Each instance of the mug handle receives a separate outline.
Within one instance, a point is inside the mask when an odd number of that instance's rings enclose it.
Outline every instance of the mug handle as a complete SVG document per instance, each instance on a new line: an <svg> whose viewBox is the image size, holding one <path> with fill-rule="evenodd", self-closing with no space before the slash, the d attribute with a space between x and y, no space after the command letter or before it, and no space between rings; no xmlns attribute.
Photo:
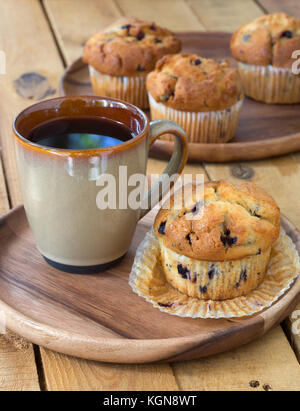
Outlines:
<svg viewBox="0 0 300 411"><path fill-rule="evenodd" d="M166 187L162 193L161 187L164 187L163 183L164 179L169 177L174 174L180 174L185 166L187 159L188 151L187 136L184 130L176 123L170 120L156 120L151 122L150 121L149 144L149 149L156 139L165 134L171 134L175 136L175 141L173 153L166 168L159 179L148 191L142 200L142 204L150 204L147 209L142 207L140 218L144 217L164 196L174 184L173 180L170 187ZM151 200L152 196L156 196L160 194L155 204L151 204Z"/></svg>

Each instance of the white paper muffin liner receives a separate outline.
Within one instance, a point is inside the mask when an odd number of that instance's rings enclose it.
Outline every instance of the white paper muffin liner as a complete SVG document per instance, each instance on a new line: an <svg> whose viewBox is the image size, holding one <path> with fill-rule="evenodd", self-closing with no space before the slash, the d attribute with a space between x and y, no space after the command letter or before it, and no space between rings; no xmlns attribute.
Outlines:
<svg viewBox="0 0 300 411"><path fill-rule="evenodd" d="M270 257L271 247L264 251L260 251L260 254L245 257L235 261L214 262L202 261L187 257L170 249L163 244L163 239L159 239L160 249L160 258L166 279L175 288L176 288L184 294L201 299L210 300L224 300L246 295L263 281L268 265ZM186 272L179 274L178 269L179 264ZM208 276L209 271L212 274Z"/></svg>
<svg viewBox="0 0 300 411"><path fill-rule="evenodd" d="M147 109L149 106L148 99L145 82L146 82L146 76L127 77L125 76L113 76L101 73L95 69L91 66L89 66L90 77L94 93L101 96L110 97L120 99L126 101L143 109Z"/></svg>
<svg viewBox="0 0 300 411"><path fill-rule="evenodd" d="M300 259L294 244L282 228L279 237L272 247L271 256L267 272L263 281L257 288L246 295L223 301L203 300L185 295L173 287L167 282L161 266L160 257L159 241L152 230L148 232L138 248L132 269L130 274L129 283L135 293L144 298L161 311L169 314L183 317L200 318L233 318L253 315L272 305L276 301L289 289L300 273Z"/></svg>
<svg viewBox="0 0 300 411"><path fill-rule="evenodd" d="M292 73L292 70L283 68L272 67L271 65L265 66L252 65L239 62L238 65L238 70L242 83L245 94L253 99L264 102L274 104L288 104L300 102L300 76Z"/></svg>
<svg viewBox="0 0 300 411"><path fill-rule="evenodd" d="M242 107L243 99L239 100L237 103L226 109L222 110L203 112L192 112L180 110L168 107L162 103L158 102L148 92L151 116L151 120L164 119L168 119L174 121L182 127L186 131L189 142L200 143L225 143L234 137L236 133L241 107ZM160 137L162 140L173 141L173 136L166 134Z"/></svg>

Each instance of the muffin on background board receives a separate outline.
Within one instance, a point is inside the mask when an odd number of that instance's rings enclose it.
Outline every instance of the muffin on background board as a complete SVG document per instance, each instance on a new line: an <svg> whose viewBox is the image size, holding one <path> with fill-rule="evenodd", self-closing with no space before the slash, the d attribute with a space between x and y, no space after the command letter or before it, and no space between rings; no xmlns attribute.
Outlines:
<svg viewBox="0 0 300 411"><path fill-rule="evenodd" d="M287 104L300 102L300 76L292 73L292 65L296 59L291 57L295 50L300 50L300 20L283 13L274 13L276 14L265 15L254 20L240 27L232 36L230 47L232 55L238 62L238 70L241 78L244 91L246 95L256 100L267 103Z"/></svg>
<svg viewBox="0 0 300 411"><path fill-rule="evenodd" d="M272 245L279 236L280 226L280 211L274 200L263 190L258 187L253 183L243 183L238 186L226 181L204 183L204 205L195 197L196 190L193 190L182 208L174 206L176 202L176 193L171 200L170 207L161 209L157 215L154 224L154 232L159 241L162 266L167 280L172 286L184 294L206 300L224 300L246 295L257 287L263 281L268 265Z"/></svg>
<svg viewBox="0 0 300 411"><path fill-rule="evenodd" d="M172 32L158 26L154 23L147 23L132 17L133 18L122 18L102 31L93 35L87 42L83 51L83 61L89 64L90 76L94 92L98 95L112 97L121 99L145 109L149 106L145 83L147 74L154 69L156 63L163 55L180 52L181 46L180 40L176 38Z"/></svg>
<svg viewBox="0 0 300 411"><path fill-rule="evenodd" d="M189 142L204 143L224 143L233 138L236 132L243 96L239 77L236 69L230 67L226 60L218 62L214 60L203 58L195 54L174 54L165 56L157 62L155 69L147 76L147 86L152 120L164 118L177 122L187 133ZM164 135L161 139L172 140L172 136Z"/></svg>

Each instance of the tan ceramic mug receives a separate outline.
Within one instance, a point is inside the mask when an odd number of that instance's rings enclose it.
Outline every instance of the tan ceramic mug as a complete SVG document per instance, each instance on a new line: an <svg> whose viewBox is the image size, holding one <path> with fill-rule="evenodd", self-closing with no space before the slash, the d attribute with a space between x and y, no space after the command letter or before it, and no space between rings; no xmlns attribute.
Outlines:
<svg viewBox="0 0 300 411"><path fill-rule="evenodd" d="M138 220L150 209L132 209L128 207L124 209L99 209L96 200L100 189L96 182L103 173L113 175L118 185L120 166L127 166L127 178L134 174L146 174L149 146L164 133L173 134L175 138L174 152L164 173L171 175L182 172L187 156L187 139L184 131L176 123L166 120L149 122L145 114L135 106L114 99L91 96L58 97L29 106L16 117L13 127L15 137L17 161L26 214L39 251L50 264L66 272L82 273L99 271L118 261L128 251ZM34 143L27 138L34 127L54 118L99 116L120 122L130 128L135 137L123 143L106 148L77 150L52 148ZM152 188L145 196L150 197L153 192ZM162 192L159 198L166 193Z"/></svg>

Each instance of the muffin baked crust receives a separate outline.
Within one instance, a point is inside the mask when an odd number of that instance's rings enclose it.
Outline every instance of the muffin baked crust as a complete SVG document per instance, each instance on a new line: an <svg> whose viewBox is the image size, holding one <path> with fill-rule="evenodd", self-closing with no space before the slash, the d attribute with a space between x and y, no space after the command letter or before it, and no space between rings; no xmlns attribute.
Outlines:
<svg viewBox="0 0 300 411"><path fill-rule="evenodd" d="M175 109L189 111L203 112L225 109L235 104L241 97L241 88L236 69L231 68L226 60L218 62L211 59L207 59L194 54L177 54L165 56L157 62L155 70L147 76L147 90L156 101Z"/></svg>
<svg viewBox="0 0 300 411"><path fill-rule="evenodd" d="M300 49L300 20L283 13L274 13L276 14L265 15L256 19L255 20L240 27L232 36L230 47L233 57L237 60L244 63L264 66L269 65L282 68L290 68L295 59L291 58L293 51Z"/></svg>
<svg viewBox="0 0 300 411"><path fill-rule="evenodd" d="M175 53L179 52L181 48L180 40L176 38L172 32L158 26L154 23L149 23L141 21L135 18L121 18L103 31L95 34L88 40L84 48L83 55L83 61L94 67L97 71L114 76L144 76L154 68L157 61L166 54Z"/></svg>
<svg viewBox="0 0 300 411"><path fill-rule="evenodd" d="M174 206L176 202L176 194L171 199L169 210L163 207L157 215L154 225L154 230L156 235L165 247L180 254L197 260L210 261L231 261L261 254L270 249L271 245L278 238L280 227L280 211L274 200L263 190L251 182L243 183L238 186L226 181L204 183L204 206L196 199L196 190L191 190L191 197L184 202L189 205L180 209Z"/></svg>

